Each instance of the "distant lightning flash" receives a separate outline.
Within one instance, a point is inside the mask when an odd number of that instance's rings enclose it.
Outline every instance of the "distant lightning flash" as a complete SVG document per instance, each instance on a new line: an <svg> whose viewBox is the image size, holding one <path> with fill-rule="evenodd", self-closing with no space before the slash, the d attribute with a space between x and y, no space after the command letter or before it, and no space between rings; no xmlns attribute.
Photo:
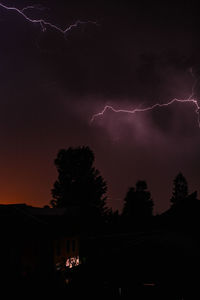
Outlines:
<svg viewBox="0 0 200 300"><path fill-rule="evenodd" d="M98 117L103 116L104 114L107 110L111 110L116 113L125 113L134 114L138 112L144 112L152 110L158 107L165 107L171 105L176 102L185 103L193 103L196 108L195 113L196 113L198 118L198 124L200 129L200 117L199 115L200 111L200 107L196 99L189 99L191 98L185 99L179 99L175 98L170 101L166 103L160 104L161 103L157 103L151 106L144 108L137 108L132 110L116 109L109 105L106 105L102 111L92 116L91 121L92 122Z"/></svg>
<svg viewBox="0 0 200 300"><path fill-rule="evenodd" d="M197 100L194 97L194 91L196 86L199 81L199 79L197 80L195 80L195 82L192 88L192 92L190 96L189 97L185 99L181 99L175 98L166 103L155 103L154 105L143 108L136 108L132 110L120 109L116 109L112 106L110 105L106 105L101 112L97 113L92 116L91 121L92 122L97 118L102 116L107 112L105 111L110 110L113 111L115 113L124 113L133 114L142 112L146 112L157 108L160 107L160 108L164 107L169 106L176 102L181 103L189 103L193 104L195 108L195 113L197 114L197 118L199 129L200 127L200 107Z"/></svg>
<svg viewBox="0 0 200 300"><path fill-rule="evenodd" d="M43 32L46 31L47 27L49 27L65 35L70 31L75 28L81 25L85 24L89 24L89 23L97 25L97 23L92 21L82 21L78 20L74 23L63 29L62 28L43 19L37 19L29 17L25 12L26 11L32 9L39 9L41 10L43 8L39 8L34 6L28 6L21 9L14 7L7 6L1 3L0 2L0 7L1 7L9 11L13 11L17 13L27 20L27 21L32 23L39 24Z"/></svg>

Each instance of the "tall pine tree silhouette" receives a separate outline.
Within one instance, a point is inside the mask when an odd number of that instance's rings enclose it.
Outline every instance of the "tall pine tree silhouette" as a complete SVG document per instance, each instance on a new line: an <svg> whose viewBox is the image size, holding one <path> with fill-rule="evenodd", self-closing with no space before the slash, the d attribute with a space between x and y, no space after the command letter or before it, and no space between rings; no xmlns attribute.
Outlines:
<svg viewBox="0 0 200 300"><path fill-rule="evenodd" d="M91 149L84 146L82 147L63 149L59 151L56 160L55 158L55 163L58 173L58 178L54 184L52 191L53 200L51 202L52 207L62 207L77 206L81 208L81 212L84 213L85 217L93 215L95 219L95 217L101 217L106 214L107 209L106 206L106 197L107 185L97 169L93 166L94 160L94 155Z"/></svg>
<svg viewBox="0 0 200 300"><path fill-rule="evenodd" d="M183 200L188 196L188 186L186 178L185 178L181 172L179 172L177 176L175 178L173 182L173 191L171 201L172 204L177 204L181 202Z"/></svg>

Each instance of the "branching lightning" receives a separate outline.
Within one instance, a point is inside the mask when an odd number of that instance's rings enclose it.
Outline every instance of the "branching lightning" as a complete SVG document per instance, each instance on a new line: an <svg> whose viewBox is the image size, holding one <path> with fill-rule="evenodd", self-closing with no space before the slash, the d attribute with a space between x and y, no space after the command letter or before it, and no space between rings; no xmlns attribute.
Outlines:
<svg viewBox="0 0 200 300"><path fill-rule="evenodd" d="M196 79L194 85L193 85L191 94L188 98L184 99L181 99L175 98L165 103L156 103L150 106L148 106L144 108L136 108L132 110L122 109L117 109L110 105L106 105L103 109L103 110L98 113L94 114L91 119L91 122L93 122L96 118L101 117L109 110L113 111L115 113L125 113L132 114L150 111L155 109L164 107L169 106L177 102L178 103L184 103L182 104L188 103L193 104L195 108L195 112L197 116L197 120L199 128L200 128L200 107L197 100L194 96L195 92L195 88L199 81L199 79Z"/></svg>
<svg viewBox="0 0 200 300"><path fill-rule="evenodd" d="M29 17L26 13L27 10L40 9L40 10L43 8L39 8L34 6L28 6L21 9L14 7L7 6L1 3L0 2L0 7L1 7L9 11L13 11L18 14L20 15L29 22L37 24L39 24L43 32L47 30L47 27L49 27L59 32L64 35L65 35L70 31L73 29L78 27L84 24L88 24L90 23L96 25L97 25L97 23L92 21L82 21L78 20L74 23L63 29L60 27L54 24L43 19L37 19Z"/></svg>
<svg viewBox="0 0 200 300"><path fill-rule="evenodd" d="M197 118L199 129L200 127L200 107L197 100L194 96L194 91L196 86L199 81L200 80L196 80L192 88L192 90L191 94L188 98L184 99L181 99L175 98L165 103L156 103L150 106L149 106L142 108L136 108L131 110L125 109L117 109L110 105L106 105L103 109L103 110L93 115L91 119L92 123L96 118L101 117L109 110L113 111L115 113L125 113L132 114L145 112L164 107L169 106L177 102L180 103L184 103L182 104L188 103L192 104L195 108L195 112L197 116ZM86 24L90 23L96 25L97 25L97 23L92 21L82 21L78 20L74 23L70 25L65 28L64 29L44 19L39 19L28 16L26 12L29 10L33 10L37 9L42 10L43 8L31 5L25 7L21 9L20 9L16 7L8 6L1 3L0 2L0 7L1 7L6 10L15 12L21 16L29 22L37 24L39 24L43 32L47 30L48 27L53 29L59 32L64 35L65 35L72 30L84 24ZM192 76L194 76L191 69L190 71Z"/></svg>

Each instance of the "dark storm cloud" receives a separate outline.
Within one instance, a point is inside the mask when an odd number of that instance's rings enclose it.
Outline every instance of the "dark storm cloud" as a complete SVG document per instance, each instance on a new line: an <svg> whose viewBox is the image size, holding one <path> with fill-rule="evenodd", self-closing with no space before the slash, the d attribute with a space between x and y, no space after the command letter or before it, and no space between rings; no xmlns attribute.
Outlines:
<svg viewBox="0 0 200 300"><path fill-rule="evenodd" d="M164 101L174 96L175 90L181 96L191 88L192 78L186 78L190 68L197 71L199 64L199 45L198 32L199 20L196 13L195 6L182 3L181 7L177 4L172 5L154 4L148 5L144 2L131 4L127 2L123 5L111 2L103 5L97 2L96 6L88 3L84 5L77 2L77 12L75 6L70 3L64 6L76 12L81 19L91 19L96 21L100 25L95 26L92 24L84 25L81 30L77 29L67 35L65 40L54 32L48 32L38 37L37 41L39 61L43 67L47 71L46 80L52 82L59 82L60 87L70 93L82 96L86 94L108 97L115 97L115 101L121 102L121 98L128 97L144 102ZM57 5L57 11L62 24L64 16L59 16L59 10ZM184 90L181 95L180 84ZM66 13L70 15L71 20L71 12ZM179 84L176 89L177 80Z"/></svg>
<svg viewBox="0 0 200 300"><path fill-rule="evenodd" d="M148 5L144 2L131 4L130 2L121 3L107 2L85 2L65 3L61 1L59 6L50 0L48 14L54 12L52 22L59 23L63 27L69 24L78 18L97 21L99 25L87 24L80 29L75 29L66 36L66 41L62 36L50 30L43 34L39 32L40 28L31 27L22 20L17 32L12 33L10 28L9 33L11 44L9 49L15 49L12 54L17 57L22 50L24 60L30 51L40 65L38 72L44 69L47 81L57 82L69 92L82 95L87 93L119 98L123 96L139 97L143 101L152 101L156 98L163 98L166 93L170 96L168 78L175 77L176 73L185 73L190 67L197 68L199 44L198 31L199 19L197 15L195 6L182 3L181 7L176 2L172 5L163 3L152 3ZM18 19L15 15L11 22L15 31ZM26 30L23 42L20 32L22 25ZM41 5L48 6L47 2L43 1ZM37 55L34 53L37 47ZM23 60L22 64L27 62ZM29 61L33 61L32 57Z"/></svg>

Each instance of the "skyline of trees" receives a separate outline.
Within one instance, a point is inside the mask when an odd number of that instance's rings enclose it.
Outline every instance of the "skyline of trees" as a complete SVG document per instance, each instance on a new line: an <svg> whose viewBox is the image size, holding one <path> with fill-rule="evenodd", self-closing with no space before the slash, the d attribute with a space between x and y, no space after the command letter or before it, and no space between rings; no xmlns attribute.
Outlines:
<svg viewBox="0 0 200 300"><path fill-rule="evenodd" d="M102 216L114 214L119 211L113 211L107 207L106 201L107 183L94 166L95 155L91 149L86 146L72 148L60 149L54 162L58 172L58 177L51 191L53 198L50 203L52 207L66 207L70 205L79 206L84 212L86 209L92 214ZM123 200L122 215L128 218L132 217L136 220L153 217L153 211L154 203L146 181L144 180L138 180L135 185L130 186ZM186 179L180 171L175 177L173 181L172 197L169 199L172 206L177 204L188 197L188 184Z"/></svg>

